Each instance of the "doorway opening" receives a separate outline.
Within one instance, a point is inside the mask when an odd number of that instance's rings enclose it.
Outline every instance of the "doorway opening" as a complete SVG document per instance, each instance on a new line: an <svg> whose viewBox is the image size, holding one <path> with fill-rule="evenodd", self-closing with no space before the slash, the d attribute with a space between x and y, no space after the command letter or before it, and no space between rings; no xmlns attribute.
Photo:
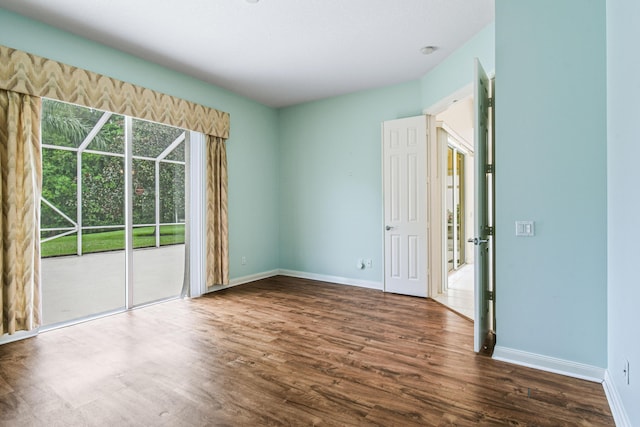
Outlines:
<svg viewBox="0 0 640 427"><path fill-rule="evenodd" d="M494 193L493 112L492 83L477 57L474 61L474 79L471 85L460 90L424 111L425 115L383 122L383 170L385 291L445 300L450 307L456 296L449 293L454 287L453 278L460 279L466 266L473 265L473 288L466 291L471 302L465 316L474 322L474 351L490 353L495 342L495 317L492 304L495 299L494 279ZM473 196L467 191L468 187L473 187ZM473 262L468 255L473 251ZM462 312L461 308L455 307L455 311ZM472 275L469 267L467 278Z"/></svg>
<svg viewBox="0 0 640 427"><path fill-rule="evenodd" d="M471 320L474 320L474 252L473 243L468 241L473 239L474 203L474 150L473 97L469 95L453 103L446 109L435 116L437 138L435 138L442 154L439 159L443 176L439 184L441 195L441 215L443 224L441 248L444 264L442 280L432 286L432 298Z"/></svg>

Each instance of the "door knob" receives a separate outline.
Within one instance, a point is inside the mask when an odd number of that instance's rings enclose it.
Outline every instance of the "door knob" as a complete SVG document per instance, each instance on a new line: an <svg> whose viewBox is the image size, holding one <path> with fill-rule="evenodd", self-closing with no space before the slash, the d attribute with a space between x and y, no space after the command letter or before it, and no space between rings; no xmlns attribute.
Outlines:
<svg viewBox="0 0 640 427"><path fill-rule="evenodd" d="M387 225L385 228L387 231L394 229L395 227Z"/></svg>
<svg viewBox="0 0 640 427"><path fill-rule="evenodd" d="M472 243L477 246L483 243L486 243L490 240L486 239L476 238L478 237L474 238L469 238L467 241L467 242Z"/></svg>

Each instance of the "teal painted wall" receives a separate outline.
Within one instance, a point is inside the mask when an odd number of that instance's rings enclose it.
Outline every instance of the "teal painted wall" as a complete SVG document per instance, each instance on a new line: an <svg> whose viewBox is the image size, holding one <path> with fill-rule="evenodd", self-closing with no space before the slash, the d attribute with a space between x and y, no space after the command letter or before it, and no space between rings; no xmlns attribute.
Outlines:
<svg viewBox="0 0 640 427"><path fill-rule="evenodd" d="M605 368L607 364L607 278L606 112L605 0L551 0L529 1L496 0L496 158L497 344L504 347ZM515 237L515 220L535 220L535 237Z"/></svg>
<svg viewBox="0 0 640 427"><path fill-rule="evenodd" d="M491 74L495 68L495 24L491 23L422 78L421 83L422 104L424 108L428 108L457 91L471 84L473 79L473 61L475 57L479 58L485 70Z"/></svg>
<svg viewBox="0 0 640 427"><path fill-rule="evenodd" d="M640 62L634 52L640 36L640 29L637 24L640 20L640 2L633 0L607 0L607 65L608 193L608 349L608 368L610 376L621 398L631 425L640 425L640 344L638 329L640 322L640 287L638 283L638 242L640 238L640 229L638 225L638 213L640 209L640 194L637 187L640 182L640 169L636 161L640 156L640 131L638 127L640 90ZM630 383L628 386L622 370L626 359L630 364Z"/></svg>
<svg viewBox="0 0 640 427"><path fill-rule="evenodd" d="M494 26L492 23L420 80L375 90L370 90L281 109L279 114L280 144L280 256L280 268L382 284L383 278L383 236L381 134L381 123L386 120L418 115L426 108L459 89L472 83L473 57L480 57L488 71L494 70ZM371 258L374 268L362 270L355 268L359 258Z"/></svg>
<svg viewBox="0 0 640 427"><path fill-rule="evenodd" d="M229 176L230 276L234 278L276 269L279 261L278 230L278 130L277 111L220 88L102 45L7 11L0 8L0 44L56 60L228 112L231 117L231 135L227 143ZM242 256L246 256L247 264L243 266L240 261Z"/></svg>
<svg viewBox="0 0 640 427"><path fill-rule="evenodd" d="M381 139L381 125L382 121L421 114L420 81L414 82L332 98L282 109L279 114L280 142L280 228L281 268L292 270L377 283L381 285L383 273L382 264L383 221ZM355 268L358 258L372 258L373 268L362 270Z"/></svg>

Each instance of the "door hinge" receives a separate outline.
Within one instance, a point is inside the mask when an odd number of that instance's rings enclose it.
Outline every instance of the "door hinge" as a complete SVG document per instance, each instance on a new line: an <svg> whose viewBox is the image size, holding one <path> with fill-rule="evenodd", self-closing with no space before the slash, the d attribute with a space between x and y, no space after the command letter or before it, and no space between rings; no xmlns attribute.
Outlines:
<svg viewBox="0 0 640 427"><path fill-rule="evenodd" d="M493 236L494 234L494 227L492 226L487 226L485 227L486 231L486 234L489 235Z"/></svg>
<svg viewBox="0 0 640 427"><path fill-rule="evenodd" d="M487 164L485 169L485 173L493 173L494 171L494 169L493 164Z"/></svg>
<svg viewBox="0 0 640 427"><path fill-rule="evenodd" d="M494 291L487 291L487 300L492 301L494 301L495 297Z"/></svg>
<svg viewBox="0 0 640 427"><path fill-rule="evenodd" d="M494 108L494 99L495 98L492 97L488 98L488 106L492 108L493 106Z"/></svg>

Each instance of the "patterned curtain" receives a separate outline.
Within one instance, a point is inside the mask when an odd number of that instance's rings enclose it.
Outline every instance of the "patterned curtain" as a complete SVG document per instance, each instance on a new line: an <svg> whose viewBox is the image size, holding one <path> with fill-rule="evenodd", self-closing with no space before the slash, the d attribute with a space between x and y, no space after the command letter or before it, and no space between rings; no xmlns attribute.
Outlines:
<svg viewBox="0 0 640 427"><path fill-rule="evenodd" d="M230 118L228 113L224 112L142 87L25 52L0 45L0 89L46 98L53 99L157 122L188 129L228 139L229 134Z"/></svg>
<svg viewBox="0 0 640 427"><path fill-rule="evenodd" d="M0 217L0 272L2 287L0 295L0 335L31 330L39 327L41 314L40 293L40 262L39 245L40 197L42 185L42 175L40 145L40 98L0 89L0 194L2 215Z"/></svg>
<svg viewBox="0 0 640 427"><path fill-rule="evenodd" d="M206 282L207 286L218 285L227 285L229 281L228 232L227 193L227 164L225 139L218 137L207 135L207 255L207 273Z"/></svg>

